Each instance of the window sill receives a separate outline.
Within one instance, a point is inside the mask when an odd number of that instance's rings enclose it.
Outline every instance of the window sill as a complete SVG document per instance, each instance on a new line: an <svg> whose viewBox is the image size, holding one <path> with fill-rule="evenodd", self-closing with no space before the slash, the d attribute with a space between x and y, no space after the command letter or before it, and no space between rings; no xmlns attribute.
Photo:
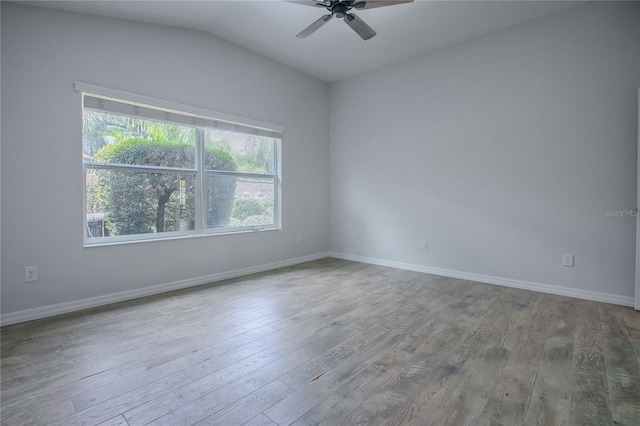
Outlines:
<svg viewBox="0 0 640 426"><path fill-rule="evenodd" d="M176 240L202 238L212 237L224 235L232 235L273 231L282 231L282 226L272 226L274 227L269 227L254 229L228 230L219 232L215 232L192 234L187 234L143 239L99 242L89 243L88 244L86 239L83 244L83 248L89 248L111 246L134 244Z"/></svg>

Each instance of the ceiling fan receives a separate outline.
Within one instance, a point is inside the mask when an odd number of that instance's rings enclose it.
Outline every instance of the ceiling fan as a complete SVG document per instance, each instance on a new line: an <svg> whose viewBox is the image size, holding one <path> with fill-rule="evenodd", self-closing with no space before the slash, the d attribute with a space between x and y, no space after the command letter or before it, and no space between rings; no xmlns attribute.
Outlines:
<svg viewBox="0 0 640 426"><path fill-rule="evenodd" d="M312 34L334 17L343 19L363 40L367 40L375 36L376 32L358 16L350 10L352 9L363 10L412 2L415 0L326 0L320 1L306 0L301 0L292 2L295 3L315 7L322 7L329 11L330 13L319 18L306 28L296 35L297 38L306 38Z"/></svg>

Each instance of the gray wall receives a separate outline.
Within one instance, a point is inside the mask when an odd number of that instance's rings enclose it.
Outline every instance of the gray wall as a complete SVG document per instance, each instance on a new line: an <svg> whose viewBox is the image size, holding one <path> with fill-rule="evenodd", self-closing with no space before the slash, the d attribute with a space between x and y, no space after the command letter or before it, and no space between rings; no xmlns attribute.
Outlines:
<svg viewBox="0 0 640 426"><path fill-rule="evenodd" d="M638 3L590 3L529 23L440 50L330 85L330 196L331 250L340 253L626 296L633 296L635 253L635 217L605 217L604 210L634 209L636 200L638 52ZM562 267L562 253L575 253L575 268ZM415 249L418 238L428 239L427 252Z"/></svg>
<svg viewBox="0 0 640 426"><path fill-rule="evenodd" d="M520 26L460 44L331 85L326 84L242 48L201 32L79 15L2 3L1 90L2 314L326 252L327 248L340 253L629 296L633 295L635 219L604 216L604 210L631 210L636 204L637 96L639 69L638 4L588 4ZM286 126L283 157L283 231L154 242L82 249L81 112L79 95L72 88L74 80L96 84ZM38 264L39 282L23 284L23 267ZM575 268L561 267L561 253L576 253ZM428 252L415 249L418 237L429 240ZM303 244L295 244L295 234L303 234Z"/></svg>
<svg viewBox="0 0 640 426"><path fill-rule="evenodd" d="M2 239L2 313L7 313L170 282L326 252L328 248L328 84L203 32L52 11L2 2L1 55L2 90ZM73 81L90 83L286 126L283 147L283 231L278 231L89 248L82 249L82 219L81 112L80 95L73 90ZM23 284L24 266L39 265L39 281ZM296 244L296 234L302 234L302 244Z"/></svg>

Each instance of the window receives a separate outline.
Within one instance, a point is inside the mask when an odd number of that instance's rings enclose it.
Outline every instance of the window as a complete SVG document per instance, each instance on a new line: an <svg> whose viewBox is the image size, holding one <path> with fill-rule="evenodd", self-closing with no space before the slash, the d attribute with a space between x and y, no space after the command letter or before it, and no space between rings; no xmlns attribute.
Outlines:
<svg viewBox="0 0 640 426"><path fill-rule="evenodd" d="M83 151L85 215L84 237L85 245L185 236L280 228L280 181L279 166L282 129L275 126L231 121L227 116L220 120L211 113L180 105L175 108L166 108L167 103L95 87L92 92L81 90L83 94ZM77 84L82 89L89 85Z"/></svg>

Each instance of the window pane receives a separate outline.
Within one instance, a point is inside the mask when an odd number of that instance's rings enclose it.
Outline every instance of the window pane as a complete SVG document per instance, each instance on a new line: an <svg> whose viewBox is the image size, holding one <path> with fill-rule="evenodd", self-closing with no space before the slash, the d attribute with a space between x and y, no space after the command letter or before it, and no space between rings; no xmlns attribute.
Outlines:
<svg viewBox="0 0 640 426"><path fill-rule="evenodd" d="M229 227L271 225L275 224L274 215L274 178L253 178L207 174L205 189L206 193L207 227Z"/></svg>
<svg viewBox="0 0 640 426"><path fill-rule="evenodd" d="M275 140L272 138L207 128L205 139L205 169L209 170L230 171L258 174L274 174Z"/></svg>
<svg viewBox="0 0 640 426"><path fill-rule="evenodd" d="M83 157L85 162L95 162L183 168L195 168L195 145L196 135L195 128L191 127L89 110L84 109L83 122Z"/></svg>
<svg viewBox="0 0 640 426"><path fill-rule="evenodd" d="M194 186L195 176L169 173L152 173L106 170L86 170L86 204L87 222L86 237L113 236L191 230L195 228Z"/></svg>
<svg viewBox="0 0 640 426"><path fill-rule="evenodd" d="M226 122L185 112L138 103L131 99L122 101L83 92L83 168L85 172L85 244L100 244L106 241L136 241L154 238L152 234L173 233L205 234L208 227L232 231L271 227L280 223L279 192L279 133Z"/></svg>

